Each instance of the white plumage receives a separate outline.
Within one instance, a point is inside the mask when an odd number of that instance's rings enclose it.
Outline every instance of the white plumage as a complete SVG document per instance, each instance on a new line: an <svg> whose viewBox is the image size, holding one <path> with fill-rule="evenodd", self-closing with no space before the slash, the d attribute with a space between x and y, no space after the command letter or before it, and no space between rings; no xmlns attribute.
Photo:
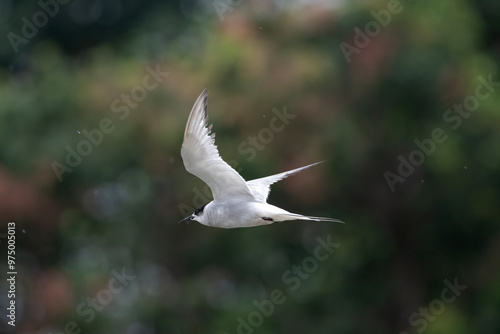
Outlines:
<svg viewBox="0 0 500 334"><path fill-rule="evenodd" d="M339 220L330 218L306 216L289 212L266 202L272 184L296 173L320 163L320 162L285 172L253 180L246 182L241 175L222 159L215 144L215 134L211 134L211 128L208 124L207 104L208 90L204 89L196 101L189 116L185 130L181 153L186 170L201 179L210 187L214 199L209 203L197 209L192 215L185 218L180 222L195 220L204 225L225 228L248 227L262 225L289 220L307 220L336 222L343 223Z"/></svg>

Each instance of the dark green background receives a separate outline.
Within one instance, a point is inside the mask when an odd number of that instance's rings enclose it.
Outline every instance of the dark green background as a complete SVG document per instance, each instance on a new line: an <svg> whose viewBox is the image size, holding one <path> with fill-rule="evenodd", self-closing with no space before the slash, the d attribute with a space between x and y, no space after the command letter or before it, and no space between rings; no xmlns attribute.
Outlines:
<svg viewBox="0 0 500 334"><path fill-rule="evenodd" d="M74 322L81 333L238 333L239 319L258 318L254 301L270 300L273 291L281 290L284 301L255 328L240 328L240 332L269 333L498 333L500 329L499 205L500 183L500 86L496 86L469 117L451 122L442 117L459 117L452 108L474 95L482 77L499 82L500 6L496 0L400 1L401 9L348 63L340 47L344 42L354 46L356 28L363 31L375 12L388 9L387 1L313 2L233 1L230 10L220 18L212 1L167 1L75 0L59 5L56 14L15 52L8 33L22 34L24 16L29 22L42 8L35 2L0 0L0 175L1 277L7 277L6 231L8 221L16 221L17 333L61 333ZM205 185L184 169L180 155L184 126L193 103L205 86L210 89L208 110L222 158L235 164L245 179L261 177L322 160L328 161L274 185L269 202L294 212L343 219L346 225L311 222L288 222L258 228L225 230L210 228L198 224L178 225L184 207L195 209ZM102 119L110 119L113 127L71 173L64 173L61 183L53 169L54 161L65 164L68 146L73 150L85 138L82 132L97 129ZM428 142L437 128L447 136L392 192L383 173L398 173L399 162L417 156L415 140ZM126 115L113 112L113 102L142 84L150 66L170 74ZM339 247L305 278L290 284L282 276L314 255L319 238L337 243ZM240 146L269 126L276 111L285 109L295 117L251 158ZM77 310L89 298L95 298L114 278L114 270L135 277L92 317ZM466 287L453 302L440 304L445 288L455 280ZM7 282L1 278L1 330L6 330Z"/></svg>

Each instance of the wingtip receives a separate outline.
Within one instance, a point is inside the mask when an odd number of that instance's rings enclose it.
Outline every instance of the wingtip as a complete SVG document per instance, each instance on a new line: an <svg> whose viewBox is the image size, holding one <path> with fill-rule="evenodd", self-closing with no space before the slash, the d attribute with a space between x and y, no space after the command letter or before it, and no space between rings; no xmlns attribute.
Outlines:
<svg viewBox="0 0 500 334"><path fill-rule="evenodd" d="M312 164L313 166L316 165L326 162L328 160L324 159L326 160L322 160Z"/></svg>
<svg viewBox="0 0 500 334"><path fill-rule="evenodd" d="M204 115L207 120L208 118L208 92L209 94L208 88L204 87L206 88L203 90L201 95L203 96L203 103Z"/></svg>
<svg viewBox="0 0 500 334"><path fill-rule="evenodd" d="M327 160L324 160L320 161L304 166L304 168L307 168L312 167L325 162Z"/></svg>
<svg viewBox="0 0 500 334"><path fill-rule="evenodd" d="M202 121L206 122L202 125L204 126L208 120L208 106L207 108L208 102L208 92L209 92L206 86L196 100L192 108L188 118L184 133L184 139L190 131L196 131L190 128L196 127L198 125L193 125L193 121L196 124L201 124L201 120ZM201 113L197 113L197 110L201 110Z"/></svg>

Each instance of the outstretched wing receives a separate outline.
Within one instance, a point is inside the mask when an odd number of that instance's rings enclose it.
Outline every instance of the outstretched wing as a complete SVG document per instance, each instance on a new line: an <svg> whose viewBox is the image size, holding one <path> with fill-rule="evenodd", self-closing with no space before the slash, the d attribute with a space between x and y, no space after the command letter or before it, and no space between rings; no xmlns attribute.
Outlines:
<svg viewBox="0 0 500 334"><path fill-rule="evenodd" d="M209 186L212 192L215 201L224 201L230 199L240 198L244 200L253 200L253 197L244 179L228 164L220 157L218 150L215 144L215 134L211 134L211 126L207 127L208 118L207 109L207 102L208 90L205 88L196 101L189 116L185 130L181 153L186 170L199 178Z"/></svg>
<svg viewBox="0 0 500 334"><path fill-rule="evenodd" d="M321 161L309 165L288 171L273 175L253 180L247 182L247 185L254 198L259 202L266 203L270 190L270 186L274 183L279 181L289 176L297 173L303 170L316 165L325 161Z"/></svg>

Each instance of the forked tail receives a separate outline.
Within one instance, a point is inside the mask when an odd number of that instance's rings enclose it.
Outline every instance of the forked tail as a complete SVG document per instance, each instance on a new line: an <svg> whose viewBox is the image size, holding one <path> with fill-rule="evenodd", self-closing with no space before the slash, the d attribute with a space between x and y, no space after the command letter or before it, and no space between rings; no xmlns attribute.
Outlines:
<svg viewBox="0 0 500 334"><path fill-rule="evenodd" d="M344 224L344 222L338 219L323 217L306 216L298 214L290 213L284 213L275 216L273 220L279 222L277 221L298 220L303 220L318 221L322 221L340 223Z"/></svg>

